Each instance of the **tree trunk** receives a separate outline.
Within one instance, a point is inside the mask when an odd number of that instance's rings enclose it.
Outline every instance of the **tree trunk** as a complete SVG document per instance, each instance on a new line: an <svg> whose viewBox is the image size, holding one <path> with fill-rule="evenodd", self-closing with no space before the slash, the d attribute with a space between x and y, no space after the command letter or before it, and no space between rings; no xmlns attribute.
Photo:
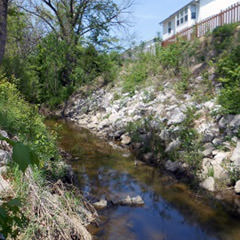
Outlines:
<svg viewBox="0 0 240 240"><path fill-rule="evenodd" d="M6 41L7 29L7 14L8 0L0 0L0 63L1 63L4 53Z"/></svg>

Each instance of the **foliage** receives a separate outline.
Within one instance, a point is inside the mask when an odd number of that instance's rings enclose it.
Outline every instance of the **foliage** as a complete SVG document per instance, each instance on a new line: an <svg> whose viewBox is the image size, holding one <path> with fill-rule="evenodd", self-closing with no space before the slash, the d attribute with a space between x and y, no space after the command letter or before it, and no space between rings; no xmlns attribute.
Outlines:
<svg viewBox="0 0 240 240"><path fill-rule="evenodd" d="M38 114L37 109L31 106L22 97L14 84L8 82L6 77L0 75L0 128L5 129L11 136L17 134L20 139L20 141L11 140L0 136L0 139L8 142L13 148L12 158L13 160L13 166L17 165L17 171L25 172L25 171L29 165L45 165L51 158L58 157L55 141L55 137L51 136L47 131L42 119ZM0 231L5 237L10 236L14 238L17 235L21 228L25 227L27 223L25 216L21 209L23 206L19 197L3 203L0 209ZM22 189L22 181L20 181L18 187Z"/></svg>
<svg viewBox="0 0 240 240"><path fill-rule="evenodd" d="M213 38L212 40L214 45L214 47L218 54L219 53L220 53L225 49L230 47L229 43L230 43L233 37L233 34L236 28L237 24L233 23L235 24L226 24L222 26L220 26L214 29L212 34Z"/></svg>
<svg viewBox="0 0 240 240"><path fill-rule="evenodd" d="M179 76L180 79L177 82L175 86L176 88L176 90L178 94L182 94L186 93L189 88L189 84L190 74L189 70L187 68L181 67L179 71L180 71Z"/></svg>
<svg viewBox="0 0 240 240"><path fill-rule="evenodd" d="M189 165L189 170L191 170L194 174L199 169L202 158L202 157L199 151L201 145L200 142L200 137L194 127L194 121L197 117L195 113L197 111L193 108L188 108L185 113L186 116L184 121L179 125L180 129L178 134L180 143L180 146L175 151L172 155L173 159L173 160L180 159L185 162ZM180 151L177 150L182 150Z"/></svg>
<svg viewBox="0 0 240 240"><path fill-rule="evenodd" d="M130 71L125 77L123 85L123 91L125 92L129 92L132 94L133 94L137 86L143 82L147 77L147 71L146 66L144 63L140 62L132 67Z"/></svg>
<svg viewBox="0 0 240 240"><path fill-rule="evenodd" d="M146 153L153 152L156 156L160 154L162 158L166 157L166 155L164 151L164 143L160 138L158 132L160 127L161 128L162 128L161 123L154 119L150 116L138 121L128 123L126 130L129 134L133 142L142 144L141 145L141 147L137 153L141 157Z"/></svg>
<svg viewBox="0 0 240 240"><path fill-rule="evenodd" d="M19 233L20 228L25 226L27 221L23 214L20 210L20 207L22 207L22 203L20 199L14 198L16 199L11 199L11 200L2 204L0 208L0 231L3 236L6 237L10 236L15 239ZM13 226L16 226L17 224L18 228L13 229Z"/></svg>
<svg viewBox="0 0 240 240"><path fill-rule="evenodd" d="M179 39L176 43L171 44L165 48L161 48L161 50L157 51L157 56L159 59L164 68L170 69L174 69L175 74L178 74L181 70L181 68L187 67L190 62L190 58L194 56L197 50L199 44L197 40L192 43Z"/></svg>
<svg viewBox="0 0 240 240"><path fill-rule="evenodd" d="M223 109L224 112L227 113L236 114L240 113L240 58L240 45L238 45L232 50L230 54L227 54L218 61L217 66L217 72L219 76L219 81L223 84L223 88L220 93L218 100Z"/></svg>
<svg viewBox="0 0 240 240"><path fill-rule="evenodd" d="M36 108L29 105L21 96L15 85L11 83L9 83L5 77L1 76L0 79L0 127L6 130L13 135L16 134L19 136L21 142L29 144L31 148L37 155L42 165L46 160L57 156L55 141L54 138L48 133L46 128L43 122L43 118L39 115Z"/></svg>

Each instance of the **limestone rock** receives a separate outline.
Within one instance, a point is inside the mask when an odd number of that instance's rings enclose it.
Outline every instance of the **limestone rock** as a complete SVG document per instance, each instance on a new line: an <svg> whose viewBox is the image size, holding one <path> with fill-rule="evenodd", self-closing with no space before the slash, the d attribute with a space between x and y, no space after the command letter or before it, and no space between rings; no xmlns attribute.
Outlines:
<svg viewBox="0 0 240 240"><path fill-rule="evenodd" d="M229 155L229 152L222 152L221 151L217 152L217 153L214 157L214 162L219 163L217 164L221 164L225 158L226 159Z"/></svg>
<svg viewBox="0 0 240 240"><path fill-rule="evenodd" d="M214 138L212 142L215 146L221 145L223 142L224 141L220 138Z"/></svg>
<svg viewBox="0 0 240 240"><path fill-rule="evenodd" d="M7 172L7 166L4 166L0 167L0 175L5 175Z"/></svg>
<svg viewBox="0 0 240 240"><path fill-rule="evenodd" d="M131 138L127 135L122 135L121 138L121 143L124 145L129 145L131 142Z"/></svg>
<svg viewBox="0 0 240 240"><path fill-rule="evenodd" d="M234 190L236 194L240 194L240 180L238 180L235 185L234 188Z"/></svg>
<svg viewBox="0 0 240 240"><path fill-rule="evenodd" d="M6 138L8 138L8 133L5 131L0 129L0 135Z"/></svg>
<svg viewBox="0 0 240 240"><path fill-rule="evenodd" d="M168 146L165 151L166 152L170 152L174 150L180 146L181 142L177 139L178 140L173 140Z"/></svg>
<svg viewBox="0 0 240 240"><path fill-rule="evenodd" d="M209 177L207 178L202 182L200 183L200 187L201 187L209 191L214 192L215 190L215 181L213 177Z"/></svg>
<svg viewBox="0 0 240 240"><path fill-rule="evenodd" d="M238 141L237 144L236 148L234 150L232 155L230 159L236 166L239 166L240 164L240 141Z"/></svg>
<svg viewBox="0 0 240 240"><path fill-rule="evenodd" d="M93 203L93 206L98 209L102 209L107 207L107 201L105 199L101 199L100 201Z"/></svg>
<svg viewBox="0 0 240 240"><path fill-rule="evenodd" d="M182 112L181 112L179 108L175 108L169 115L170 119L168 121L168 125L179 124L184 121L185 117L185 114Z"/></svg>
<svg viewBox="0 0 240 240"><path fill-rule="evenodd" d="M231 128L235 128L233 129L238 128L240 127L240 114L237 115L236 114L232 120L229 125L230 127Z"/></svg>
<svg viewBox="0 0 240 240"><path fill-rule="evenodd" d="M226 179L228 178L228 174L226 170L219 164L213 164L213 166L214 178L219 179Z"/></svg>
<svg viewBox="0 0 240 240"><path fill-rule="evenodd" d="M4 166L4 165L8 164L9 160L10 162L10 157L9 153L0 149L0 166Z"/></svg>
<svg viewBox="0 0 240 240"><path fill-rule="evenodd" d="M204 158L202 162L202 172L201 170L202 176L207 176L209 172L209 171L212 167L211 160L213 159L208 158Z"/></svg>
<svg viewBox="0 0 240 240"><path fill-rule="evenodd" d="M166 130L162 130L159 136L161 140L166 141L169 139L170 135L168 131Z"/></svg>
<svg viewBox="0 0 240 240"><path fill-rule="evenodd" d="M141 196L132 197L132 198L128 195L127 197L120 200L119 203L122 205L134 206L135 205L144 205L144 202Z"/></svg>
<svg viewBox="0 0 240 240"><path fill-rule="evenodd" d="M6 181L0 174L0 193L1 195L5 193L10 192L8 191L12 188L11 187L8 181Z"/></svg>
<svg viewBox="0 0 240 240"><path fill-rule="evenodd" d="M227 127L227 125L231 122L234 117L233 115L227 115L223 117L219 120L218 124L219 126L219 128L223 129Z"/></svg>
<svg viewBox="0 0 240 240"><path fill-rule="evenodd" d="M179 171L180 165L178 162L173 162L170 160L168 160L165 164L166 171L167 170L171 172L176 172L178 169Z"/></svg>
<svg viewBox="0 0 240 240"><path fill-rule="evenodd" d="M146 162L151 162L151 161L153 158L154 154L151 152L147 153L143 155L143 160Z"/></svg>
<svg viewBox="0 0 240 240"><path fill-rule="evenodd" d="M204 157L207 157L211 155L213 150L215 149L213 145L214 144L208 143L207 143L202 147L205 149L202 153Z"/></svg>

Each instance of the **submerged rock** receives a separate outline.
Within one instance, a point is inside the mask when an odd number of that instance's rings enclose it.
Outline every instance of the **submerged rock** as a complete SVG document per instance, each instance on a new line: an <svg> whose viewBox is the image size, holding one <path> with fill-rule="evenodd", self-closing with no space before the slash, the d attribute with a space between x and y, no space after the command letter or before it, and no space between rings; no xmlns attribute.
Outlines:
<svg viewBox="0 0 240 240"><path fill-rule="evenodd" d="M126 198L120 199L119 204L124 205L132 206L133 204L133 206L136 205L144 205L144 202L141 196L132 197L132 198L128 195Z"/></svg>
<svg viewBox="0 0 240 240"><path fill-rule="evenodd" d="M98 209L102 209L107 207L107 200L103 199L100 200L100 201L93 203L93 206Z"/></svg>
<svg viewBox="0 0 240 240"><path fill-rule="evenodd" d="M167 170L171 172L175 172L181 169L181 164L178 162L174 162L170 160L168 160L165 164L166 171Z"/></svg>

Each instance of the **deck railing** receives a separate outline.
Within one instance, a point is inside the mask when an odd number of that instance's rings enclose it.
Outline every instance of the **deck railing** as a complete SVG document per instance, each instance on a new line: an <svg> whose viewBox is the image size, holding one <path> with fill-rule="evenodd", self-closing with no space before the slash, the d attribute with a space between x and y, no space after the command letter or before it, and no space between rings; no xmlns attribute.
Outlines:
<svg viewBox="0 0 240 240"><path fill-rule="evenodd" d="M171 37L167 39L162 42L162 46L164 47L170 44L175 42L178 38L182 38L188 40L192 40L197 37L198 38L203 36L207 33L213 31L216 27L221 26L225 24L235 23L240 22L240 2L238 2L225 10L220 12L220 13L203 20L191 27L185 29L179 32Z"/></svg>

